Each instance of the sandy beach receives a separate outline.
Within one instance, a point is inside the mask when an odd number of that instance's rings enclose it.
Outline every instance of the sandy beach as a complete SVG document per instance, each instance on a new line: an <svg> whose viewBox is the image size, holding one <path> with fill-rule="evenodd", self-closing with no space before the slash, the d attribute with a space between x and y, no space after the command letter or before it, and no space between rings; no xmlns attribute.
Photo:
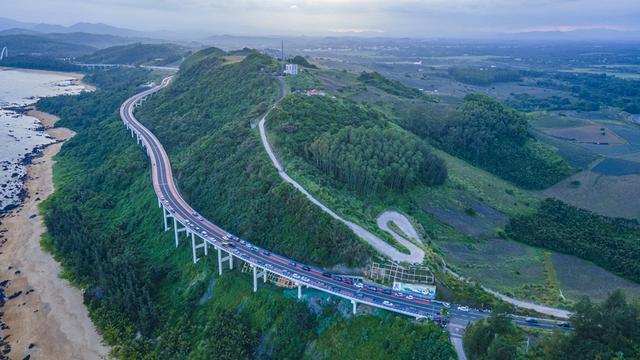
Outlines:
<svg viewBox="0 0 640 360"><path fill-rule="evenodd" d="M84 74L80 73L68 72L55 71L45 70L29 69L23 68L14 68L4 67L0 66L0 70L20 70L21 72L30 73L51 74L74 78L78 84L83 86L87 91L95 91L96 89L94 86L83 82Z"/></svg>
<svg viewBox="0 0 640 360"><path fill-rule="evenodd" d="M10 358L21 359L30 354L30 359L99 359L107 357L109 349L102 344L102 339L88 315L88 311L83 304L82 292L60 277L61 267L50 255L40 248L40 240L45 228L39 213L37 206L53 192L52 174L53 156L59 152L63 141L71 138L74 134L71 130L63 128L51 128L57 120L55 116L37 111L30 111L29 115L36 117L41 121L49 135L61 141L45 147L42 157L36 158L27 170L28 178L26 185L29 194L21 206L2 219L1 232L3 244L0 250L0 270L3 279L11 280L4 292L7 297L21 291L20 295L12 299L8 299L3 309L4 313L3 319L9 329L3 329L3 335L11 346Z"/></svg>

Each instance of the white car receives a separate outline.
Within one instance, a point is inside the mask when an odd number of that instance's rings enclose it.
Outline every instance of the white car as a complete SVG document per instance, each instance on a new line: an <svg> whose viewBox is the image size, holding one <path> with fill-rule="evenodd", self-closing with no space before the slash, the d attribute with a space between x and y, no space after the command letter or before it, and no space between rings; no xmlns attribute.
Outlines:
<svg viewBox="0 0 640 360"><path fill-rule="evenodd" d="M443 302L442 304L445 308L449 308L451 307L450 303L446 302Z"/></svg>
<svg viewBox="0 0 640 360"><path fill-rule="evenodd" d="M384 300L382 304L384 304L382 305L393 307L393 304L391 302L385 300L385 302Z"/></svg>
<svg viewBox="0 0 640 360"><path fill-rule="evenodd" d="M458 306L457 309L460 311L467 312L471 309L467 306Z"/></svg>
<svg viewBox="0 0 640 360"><path fill-rule="evenodd" d="M406 299L411 300L415 298L411 295L407 295L406 298Z"/></svg>

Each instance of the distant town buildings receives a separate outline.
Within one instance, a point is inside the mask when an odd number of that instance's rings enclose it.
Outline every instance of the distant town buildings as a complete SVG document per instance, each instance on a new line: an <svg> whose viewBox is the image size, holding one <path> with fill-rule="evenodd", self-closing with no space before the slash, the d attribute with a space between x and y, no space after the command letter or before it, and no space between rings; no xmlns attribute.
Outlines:
<svg viewBox="0 0 640 360"><path fill-rule="evenodd" d="M298 64L294 64L288 63L289 64L285 64L285 67L284 74L291 75L297 75L298 73Z"/></svg>

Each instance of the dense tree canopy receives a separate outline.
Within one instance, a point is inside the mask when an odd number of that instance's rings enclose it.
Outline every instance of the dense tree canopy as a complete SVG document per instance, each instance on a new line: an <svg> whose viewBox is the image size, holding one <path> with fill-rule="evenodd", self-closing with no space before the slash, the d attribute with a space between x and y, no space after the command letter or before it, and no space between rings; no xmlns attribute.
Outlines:
<svg viewBox="0 0 640 360"><path fill-rule="evenodd" d="M426 147L406 134L393 129L355 127L345 127L334 134L324 133L308 146L306 155L309 160L322 171L331 175L335 178L344 183L350 188L359 192L376 192L389 189L398 190L407 190L418 184L437 185L442 184L447 176L447 170L442 160L430 153Z"/></svg>
<svg viewBox="0 0 640 360"><path fill-rule="evenodd" d="M541 144L534 142L529 136L529 126L526 119L523 115L484 95L472 94L466 96L464 104L457 111L450 115L448 121L442 123L435 140L447 151L518 185L528 188L542 188L552 185L569 174L571 170L566 162Z"/></svg>

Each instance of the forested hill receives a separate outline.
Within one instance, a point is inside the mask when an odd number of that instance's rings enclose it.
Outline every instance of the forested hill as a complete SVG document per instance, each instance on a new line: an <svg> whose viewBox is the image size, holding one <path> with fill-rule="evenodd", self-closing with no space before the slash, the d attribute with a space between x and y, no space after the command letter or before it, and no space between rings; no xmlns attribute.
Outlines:
<svg viewBox="0 0 640 360"><path fill-rule="evenodd" d="M363 265L372 252L344 226L322 212L302 195L281 181L261 146L257 132L251 128L250 122L266 111L277 95L277 85L271 74L278 68L271 58L254 52L238 63L227 63L218 51L207 50L204 54L196 54L197 61L188 61L168 90L153 98L139 113L140 120L151 129L165 145L171 157L180 189L188 201L205 216L222 226L261 245L302 261L329 266L337 264Z"/></svg>
<svg viewBox="0 0 640 360"><path fill-rule="evenodd" d="M183 240L177 250L173 244L173 232L163 232L161 215L152 186L149 161L123 126L118 115L118 107L126 97L141 90L138 85L149 81L149 73L140 69L114 69L90 75L87 79L98 86L98 91L77 96L62 96L43 100L37 105L40 109L61 115L61 124L75 130L79 134L62 147L54 168L55 193L42 206L48 233L43 243L63 262L65 277L82 287L91 318L112 349L114 357L126 359L338 359L385 359L394 358L448 360L456 356L446 335L432 323L419 324L396 315L344 317L341 305L325 298L310 300L310 305L295 300L295 294L263 283L256 294L252 292L251 277L236 269L217 276L215 254L204 257L196 264L191 263L191 245ZM321 263L361 263L369 253L350 233L325 216L281 182L263 152L255 131L248 123L253 106L242 105L242 98L214 97L200 109L188 97L197 95L189 88L211 86L210 93L246 89L245 97L255 90L262 94L257 103L268 103L275 95L273 84L259 69L270 69L272 61L259 55L247 57L246 62L227 65L200 53L192 69L180 73L173 88L146 102L141 111L145 122L166 142L177 131L170 126L174 121L197 122L209 105L219 108L218 127L210 126L187 140L174 141L170 154L182 192L195 199L196 207L213 220L243 236L301 259ZM246 78L261 78L264 82L261 90L252 82L244 83L223 75L247 70ZM186 114L156 108L165 102L186 106ZM156 112L163 117L150 118Z"/></svg>
<svg viewBox="0 0 640 360"><path fill-rule="evenodd" d="M78 61L86 63L119 64L142 65L155 65L159 66L172 64L181 61L184 56L188 53L187 49L174 44L150 44L137 43L127 45L115 46L99 50L89 55L80 57Z"/></svg>

